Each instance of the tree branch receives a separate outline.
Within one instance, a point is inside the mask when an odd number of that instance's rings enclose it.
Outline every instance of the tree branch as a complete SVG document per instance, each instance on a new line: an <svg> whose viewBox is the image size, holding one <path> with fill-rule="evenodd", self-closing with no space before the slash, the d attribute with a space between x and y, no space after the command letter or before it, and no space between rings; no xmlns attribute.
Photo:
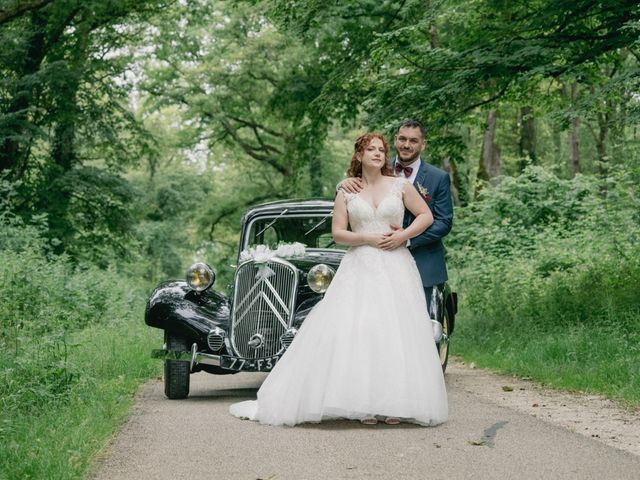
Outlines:
<svg viewBox="0 0 640 480"><path fill-rule="evenodd" d="M278 85L277 81L273 78L268 75L263 73L261 76L259 76L248 70L247 75L251 78L258 81L265 81L271 84L272 86L277 87Z"/></svg>
<svg viewBox="0 0 640 480"><path fill-rule="evenodd" d="M9 22L14 19L30 11L39 9L54 1L55 0L33 0L29 2L18 1L14 7L10 8L0 9L0 25Z"/></svg>
<svg viewBox="0 0 640 480"><path fill-rule="evenodd" d="M277 137L281 138L284 136L281 133L264 126L264 125L260 124L233 116L229 115L228 117L237 122L249 127L253 128L257 128L265 132Z"/></svg>
<svg viewBox="0 0 640 480"><path fill-rule="evenodd" d="M273 192L266 192L245 200L223 206L212 219L208 237L209 235L209 240L213 241L214 230L217 224L223 219L235 213L240 209L267 200L275 198Z"/></svg>
<svg viewBox="0 0 640 480"><path fill-rule="evenodd" d="M504 95L508 88L511 83L511 80L508 80L500 90L499 92L485 100L472 104L464 108L460 113L466 113L476 108L492 102Z"/></svg>
<svg viewBox="0 0 640 480"><path fill-rule="evenodd" d="M256 138L263 150L272 152L281 156L283 152L279 149L271 145L265 143L263 140L257 127L251 127L254 134Z"/></svg>
<svg viewBox="0 0 640 480"><path fill-rule="evenodd" d="M259 161L264 162L271 166L284 176L290 175L290 171L281 165L272 157L268 155L259 153L260 149L249 144L241 138L236 129L225 119L221 119L220 121L224 129L245 152L246 153L253 158Z"/></svg>

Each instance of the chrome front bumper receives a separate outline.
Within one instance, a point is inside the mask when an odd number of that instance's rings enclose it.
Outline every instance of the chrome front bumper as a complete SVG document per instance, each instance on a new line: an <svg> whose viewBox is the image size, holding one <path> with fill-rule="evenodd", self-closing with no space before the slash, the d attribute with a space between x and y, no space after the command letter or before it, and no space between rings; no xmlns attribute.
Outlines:
<svg viewBox="0 0 640 480"><path fill-rule="evenodd" d="M190 369L193 370L194 365L203 364L216 366L220 366L221 363L219 355L210 354L197 351L197 344L194 342L190 352L161 349L152 350L151 357L164 360L173 360L190 362Z"/></svg>

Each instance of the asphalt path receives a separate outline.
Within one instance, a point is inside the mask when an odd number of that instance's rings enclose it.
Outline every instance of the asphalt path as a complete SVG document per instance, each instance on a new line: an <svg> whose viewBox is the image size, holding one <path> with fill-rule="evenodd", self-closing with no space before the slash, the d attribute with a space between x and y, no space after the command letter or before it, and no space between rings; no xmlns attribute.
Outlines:
<svg viewBox="0 0 640 480"><path fill-rule="evenodd" d="M215 376L202 373L191 375L191 395L185 400L172 401L164 398L162 380L151 381L142 387L129 419L99 457L92 477L99 480L136 479L220 479L224 480L383 479L640 479L640 456L616 448L475 393L473 373L463 372L454 364L446 375L449 401L450 417L447 423L437 427L427 428L407 424L366 426L354 421L334 421L290 427L266 426L233 417L227 412L231 403L254 398L265 375L247 373L230 376Z"/></svg>

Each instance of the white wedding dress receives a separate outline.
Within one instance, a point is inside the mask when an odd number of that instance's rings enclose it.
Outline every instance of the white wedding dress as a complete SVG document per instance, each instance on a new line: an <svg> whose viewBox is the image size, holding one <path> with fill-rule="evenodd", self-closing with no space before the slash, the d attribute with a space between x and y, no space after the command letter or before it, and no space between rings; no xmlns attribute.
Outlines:
<svg viewBox="0 0 640 480"><path fill-rule="evenodd" d="M360 419L366 416L388 416L423 425L436 425L446 421L448 413L445 385L419 274L413 258L406 247L386 251L369 246L357 246L347 251L324 297L309 314L288 350L258 390L257 401L245 401L231 405L230 414L272 425L290 425L332 418ZM347 194L346 199L350 225L354 232L389 232L391 224L401 225L404 213L402 190L406 179L397 179L376 209L358 195Z"/></svg>

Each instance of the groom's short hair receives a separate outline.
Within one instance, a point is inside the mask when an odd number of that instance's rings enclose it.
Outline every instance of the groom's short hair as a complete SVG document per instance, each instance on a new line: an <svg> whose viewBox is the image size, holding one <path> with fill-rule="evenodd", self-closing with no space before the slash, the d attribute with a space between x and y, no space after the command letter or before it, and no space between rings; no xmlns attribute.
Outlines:
<svg viewBox="0 0 640 480"><path fill-rule="evenodd" d="M423 139L426 138L426 131L424 126L418 120L412 119L407 119L403 121L399 124L398 131L402 128L419 128Z"/></svg>

